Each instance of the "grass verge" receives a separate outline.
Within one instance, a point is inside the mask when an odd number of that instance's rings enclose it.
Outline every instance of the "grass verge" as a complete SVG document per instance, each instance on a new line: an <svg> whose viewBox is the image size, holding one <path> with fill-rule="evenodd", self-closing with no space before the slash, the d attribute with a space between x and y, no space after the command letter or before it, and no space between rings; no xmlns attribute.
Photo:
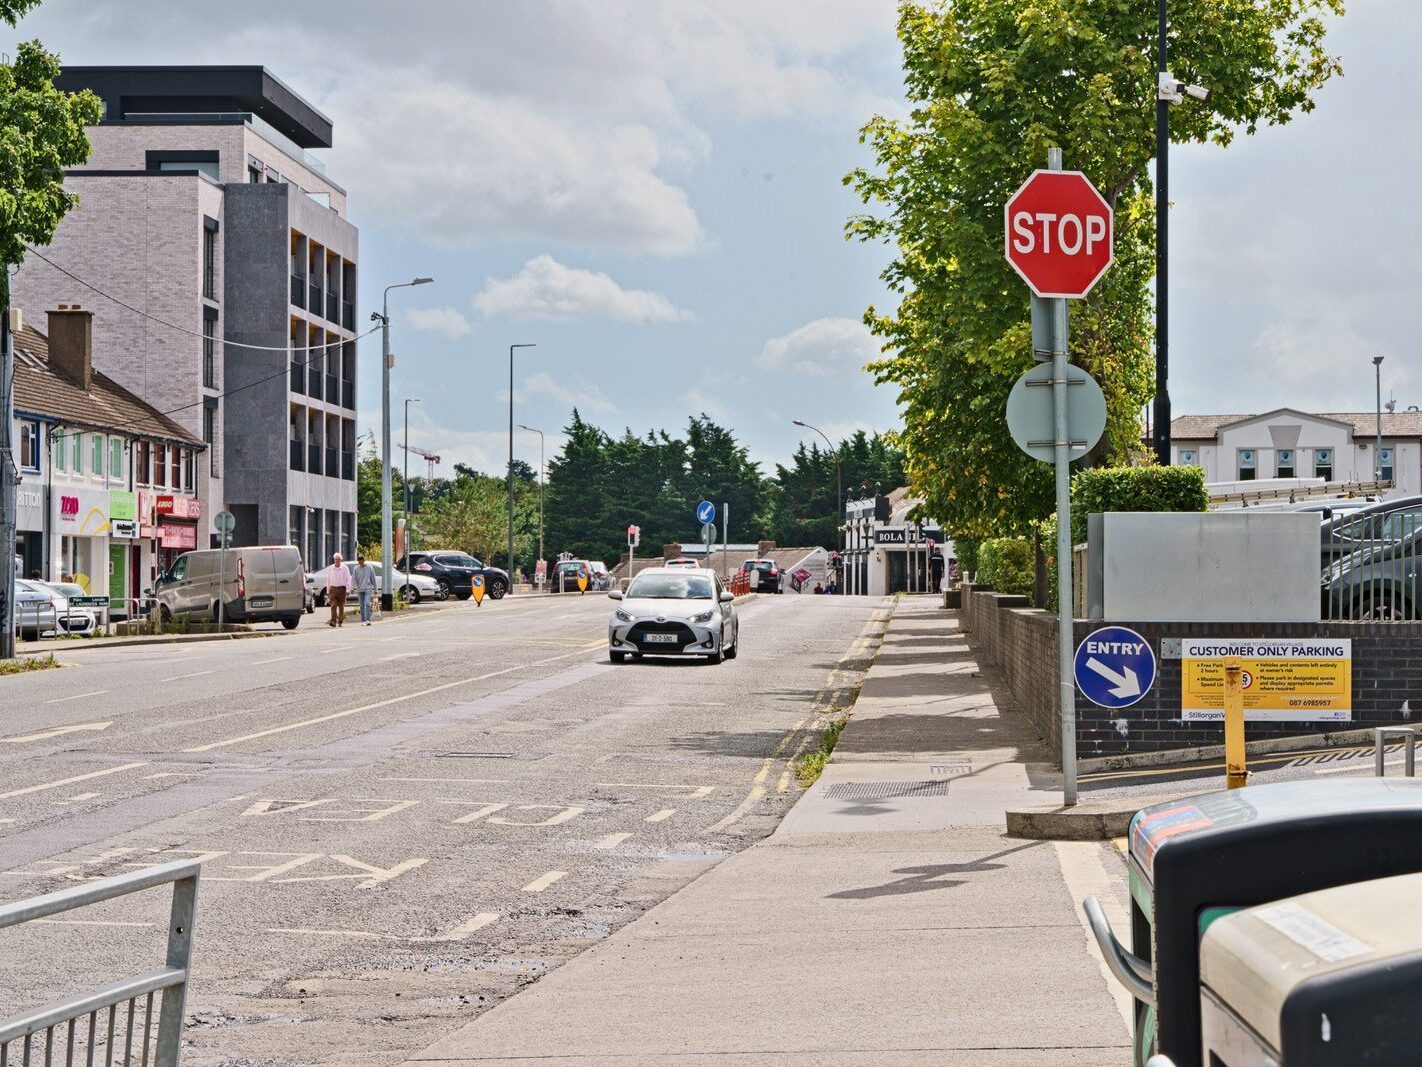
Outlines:
<svg viewBox="0 0 1422 1067"><path fill-rule="evenodd" d="M820 776L836 744L840 734L849 720L848 714L830 722L821 736L819 745L816 750L801 757L795 763L795 772L802 788L809 788Z"/></svg>
<svg viewBox="0 0 1422 1067"><path fill-rule="evenodd" d="M61 665L55 660L53 654L42 657L30 657L7 660L0 660L0 675L16 674L61 667Z"/></svg>

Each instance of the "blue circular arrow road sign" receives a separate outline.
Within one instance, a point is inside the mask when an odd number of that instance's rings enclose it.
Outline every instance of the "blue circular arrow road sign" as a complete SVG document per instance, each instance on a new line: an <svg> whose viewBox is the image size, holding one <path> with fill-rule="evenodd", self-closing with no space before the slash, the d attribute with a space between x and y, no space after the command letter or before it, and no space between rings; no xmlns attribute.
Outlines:
<svg viewBox="0 0 1422 1067"><path fill-rule="evenodd" d="M1075 683L1086 698L1101 707L1116 709L1128 707L1140 701L1152 687L1157 673L1156 658L1148 640L1129 628L1112 626L1098 629L1087 636L1077 648L1074 664Z"/></svg>
<svg viewBox="0 0 1422 1067"><path fill-rule="evenodd" d="M713 523L715 519L716 510L714 504L704 500L697 505L696 512L696 517L699 524L703 525Z"/></svg>

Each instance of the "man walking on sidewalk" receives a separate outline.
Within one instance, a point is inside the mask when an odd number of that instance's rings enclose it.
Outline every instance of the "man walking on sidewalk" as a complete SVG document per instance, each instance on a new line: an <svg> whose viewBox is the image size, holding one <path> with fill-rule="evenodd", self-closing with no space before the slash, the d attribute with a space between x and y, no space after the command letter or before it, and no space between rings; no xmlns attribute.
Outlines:
<svg viewBox="0 0 1422 1067"><path fill-rule="evenodd" d="M345 607L348 591L352 583L351 571L344 563L340 553L334 553L329 571L327 594L330 604L330 618L327 624L332 627L344 626Z"/></svg>
<svg viewBox="0 0 1422 1067"><path fill-rule="evenodd" d="M351 587L358 597L359 603L360 620L364 625L371 626L372 601L376 587L375 572L362 555L358 554L356 567L351 571L352 579Z"/></svg>

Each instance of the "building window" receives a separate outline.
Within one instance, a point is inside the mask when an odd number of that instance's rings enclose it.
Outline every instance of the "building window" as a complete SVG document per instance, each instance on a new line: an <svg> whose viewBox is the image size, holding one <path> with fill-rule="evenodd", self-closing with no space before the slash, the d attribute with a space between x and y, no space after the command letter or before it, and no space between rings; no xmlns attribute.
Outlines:
<svg viewBox="0 0 1422 1067"><path fill-rule="evenodd" d="M119 483L123 483L123 465L124 443L122 439L116 437L109 440L109 470L111 479Z"/></svg>
<svg viewBox="0 0 1422 1067"><path fill-rule="evenodd" d="M220 477L218 450L216 444L215 422L216 410L215 406L205 406L203 414L203 439L207 446L210 459L210 476L215 477Z"/></svg>
<svg viewBox="0 0 1422 1067"><path fill-rule="evenodd" d="M137 484L144 486L151 485L151 444L147 441L140 441L137 445L136 480Z"/></svg>
<svg viewBox="0 0 1422 1067"><path fill-rule="evenodd" d="M216 389L215 374L215 339L216 319L214 315L205 314L203 321L202 353L203 357L203 386L210 389ZM212 310L204 308L205 312Z"/></svg>
<svg viewBox="0 0 1422 1067"><path fill-rule="evenodd" d="M25 420L20 425L20 466L25 470L38 471L40 467L40 445L39 441L40 427L39 422L35 420Z"/></svg>
<svg viewBox="0 0 1422 1067"><path fill-rule="evenodd" d="M1334 478L1333 454L1331 449L1322 448L1314 450L1314 476L1330 481Z"/></svg>
<svg viewBox="0 0 1422 1067"><path fill-rule="evenodd" d="M216 283L216 246L218 225L216 220L204 217L203 225L203 297L210 299L217 300Z"/></svg>
<svg viewBox="0 0 1422 1067"><path fill-rule="evenodd" d="M196 451L189 449L183 449L183 458L184 484L188 492L197 493L197 483L195 471L196 462Z"/></svg>
<svg viewBox="0 0 1422 1067"><path fill-rule="evenodd" d="M305 512L304 508L300 506L289 506L289 544L301 549L303 544L302 529L302 524Z"/></svg>
<svg viewBox="0 0 1422 1067"><path fill-rule="evenodd" d="M91 459L89 469L92 476L103 479L105 468L105 438L101 435L92 435L91 440Z"/></svg>
<svg viewBox="0 0 1422 1067"><path fill-rule="evenodd" d="M1199 466L1198 450L1194 449L1182 449L1179 453L1179 465L1184 466Z"/></svg>
<svg viewBox="0 0 1422 1067"><path fill-rule="evenodd" d="M342 536L343 556L347 559L355 558L356 548L355 543L355 517L353 513L342 513Z"/></svg>
<svg viewBox="0 0 1422 1067"><path fill-rule="evenodd" d="M51 450L52 462L55 470L62 472L66 469L67 437L63 432L56 429L53 433L51 439Z"/></svg>
<svg viewBox="0 0 1422 1067"><path fill-rule="evenodd" d="M1248 449L1238 451L1238 481L1256 480L1256 470L1257 454L1255 450Z"/></svg>
<svg viewBox="0 0 1422 1067"><path fill-rule="evenodd" d="M1276 453L1276 475L1280 478L1295 478L1295 466L1294 451L1290 449L1278 449Z"/></svg>
<svg viewBox="0 0 1422 1067"><path fill-rule="evenodd" d="M181 449L176 445L170 445L169 450L170 478L170 485L175 489L181 489L182 468Z"/></svg>
<svg viewBox="0 0 1422 1067"><path fill-rule="evenodd" d="M1377 451L1378 459L1378 480L1390 481L1394 479L1394 449L1390 447L1385 447Z"/></svg>

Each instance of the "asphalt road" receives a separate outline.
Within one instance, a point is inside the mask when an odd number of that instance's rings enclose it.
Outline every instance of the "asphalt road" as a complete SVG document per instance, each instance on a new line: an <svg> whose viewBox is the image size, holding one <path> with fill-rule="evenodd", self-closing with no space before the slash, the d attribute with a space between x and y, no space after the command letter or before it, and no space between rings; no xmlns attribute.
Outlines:
<svg viewBox="0 0 1422 1067"><path fill-rule="evenodd" d="M192 1064L389 1064L469 1019L631 920L710 866L768 833L794 800L789 762L856 691L889 608L877 598L762 596L742 607L743 654L720 666L670 660L610 665L605 652L606 597L489 600L333 631L308 615L299 631L270 639L73 652L64 669L0 678L0 899L12 900L173 858L203 859L185 1062ZM75 914L73 920L0 930L0 1015L162 963L168 892L157 890Z"/></svg>

